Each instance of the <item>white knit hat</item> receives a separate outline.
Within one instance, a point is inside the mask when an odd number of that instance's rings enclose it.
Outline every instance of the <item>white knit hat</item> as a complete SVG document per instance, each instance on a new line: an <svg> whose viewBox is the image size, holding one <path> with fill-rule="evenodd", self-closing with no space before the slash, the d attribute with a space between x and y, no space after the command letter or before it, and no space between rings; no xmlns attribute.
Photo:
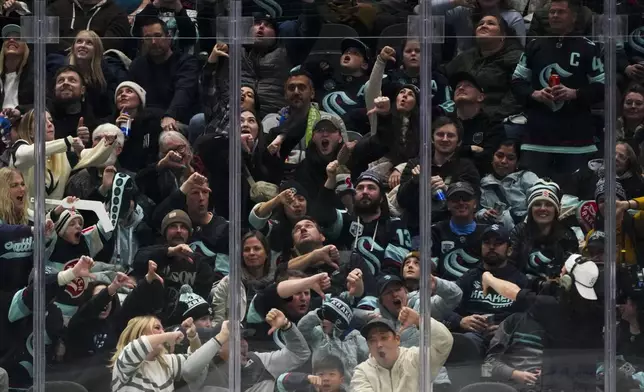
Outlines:
<svg viewBox="0 0 644 392"><path fill-rule="evenodd" d="M115 102L117 101L118 95L119 90L123 87L128 87L134 90L139 97L141 103L141 107L144 108L146 104L146 91L138 84L132 81L125 81L121 83L116 87L114 98Z"/></svg>

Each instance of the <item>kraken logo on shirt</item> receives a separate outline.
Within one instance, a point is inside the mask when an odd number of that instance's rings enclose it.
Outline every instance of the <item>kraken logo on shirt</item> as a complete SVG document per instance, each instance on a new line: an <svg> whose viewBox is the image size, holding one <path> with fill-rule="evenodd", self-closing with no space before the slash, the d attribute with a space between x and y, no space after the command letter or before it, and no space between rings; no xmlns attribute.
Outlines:
<svg viewBox="0 0 644 392"><path fill-rule="evenodd" d="M453 251L446 255L443 262L445 270L450 274L458 278L462 276L466 272L472 268L478 263L478 259L468 254L464 249L460 248Z"/></svg>
<svg viewBox="0 0 644 392"><path fill-rule="evenodd" d="M544 270L552 261L552 259L546 256L540 251L537 251L530 253L529 257L528 268L531 272L539 274L543 274Z"/></svg>
<svg viewBox="0 0 644 392"><path fill-rule="evenodd" d="M548 81L553 73L553 71L562 78L568 78L574 75L573 74L565 70L557 63L553 63L543 68L540 74L539 79L542 88L550 87ZM552 111L559 111L563 106L565 102L561 101L559 102L554 102L548 105Z"/></svg>
<svg viewBox="0 0 644 392"><path fill-rule="evenodd" d="M349 106L353 106L357 105L357 102L353 100L343 91L338 91L327 94L323 99L322 102L323 109L327 112L341 117L347 113L344 107Z"/></svg>
<svg viewBox="0 0 644 392"><path fill-rule="evenodd" d="M644 55L644 27L639 27L632 31L628 38L629 46L634 50Z"/></svg>
<svg viewBox="0 0 644 392"><path fill-rule="evenodd" d="M85 278L80 277L75 279L65 286L65 292L72 298L76 298L80 297L85 290L87 283ZM80 259L74 259L65 264L63 270L71 269L77 264Z"/></svg>

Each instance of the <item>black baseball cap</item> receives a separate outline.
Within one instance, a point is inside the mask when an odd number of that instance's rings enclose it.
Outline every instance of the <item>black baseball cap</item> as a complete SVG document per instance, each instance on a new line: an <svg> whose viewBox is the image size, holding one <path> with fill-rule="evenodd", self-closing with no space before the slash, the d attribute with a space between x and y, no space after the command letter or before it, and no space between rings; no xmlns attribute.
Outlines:
<svg viewBox="0 0 644 392"><path fill-rule="evenodd" d="M467 182L462 182L460 181L450 185L447 191L446 196L448 199L452 196L459 193L464 193L475 197L476 193L473 187Z"/></svg>
<svg viewBox="0 0 644 392"><path fill-rule="evenodd" d="M381 296L384 291L389 284L399 282L402 286L403 282L402 280L399 276L390 274L380 276L377 280L377 285L378 295Z"/></svg>
<svg viewBox="0 0 644 392"><path fill-rule="evenodd" d="M481 240L484 240L488 238L493 236L502 239L504 242L509 243L510 239L509 231L502 225L497 224L493 224L485 228L481 236Z"/></svg>
<svg viewBox="0 0 644 392"><path fill-rule="evenodd" d="M471 73L467 72L458 72L452 76L451 80L451 86L453 90L457 90L456 89L459 83L466 81L472 84L478 90L483 93L485 92L476 79Z"/></svg>
<svg viewBox="0 0 644 392"><path fill-rule="evenodd" d="M366 324L362 328L360 332L362 336L366 339L368 339L369 332L376 327L383 327L387 329L396 334L396 330L392 322L386 318L380 317L372 319Z"/></svg>
<svg viewBox="0 0 644 392"><path fill-rule="evenodd" d="M348 48L354 48L358 50L363 56L365 61L369 62L370 56L370 50L368 46L358 39L354 38L346 38L341 41L341 50L343 54Z"/></svg>

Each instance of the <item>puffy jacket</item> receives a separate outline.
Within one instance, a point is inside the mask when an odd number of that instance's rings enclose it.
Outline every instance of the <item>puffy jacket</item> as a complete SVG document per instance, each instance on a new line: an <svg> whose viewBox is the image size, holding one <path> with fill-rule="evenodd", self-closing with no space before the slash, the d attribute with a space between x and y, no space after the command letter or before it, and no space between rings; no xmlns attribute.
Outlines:
<svg viewBox="0 0 644 392"><path fill-rule="evenodd" d="M500 180L492 174L485 176L481 181L481 194L480 203L481 209L477 212L476 217L477 221L482 221L484 213L489 209L494 208L496 202L501 202L507 205L501 216L501 222L508 230L512 230L518 220L522 220L527 213L527 198L529 195L528 189L540 178L534 173L526 170L521 170L510 174Z"/></svg>
<svg viewBox="0 0 644 392"><path fill-rule="evenodd" d="M464 51L443 67L442 72L451 80L458 72L466 72L472 74L485 93L485 99L484 112L494 120L501 120L509 116L521 112L521 107L511 91L512 76L522 54L524 50L517 39L507 39L505 44L501 50L485 58L477 47Z"/></svg>
<svg viewBox="0 0 644 392"><path fill-rule="evenodd" d="M393 392L414 391L418 390L418 383L420 370L419 347L406 348L401 347L396 361L391 369L387 369L379 365L375 358L371 357L356 367L350 388L351 392ZM431 380L435 379L440 369L447 359L452 348L453 338L450 332L444 325L432 318L431 323L430 349L431 367Z"/></svg>

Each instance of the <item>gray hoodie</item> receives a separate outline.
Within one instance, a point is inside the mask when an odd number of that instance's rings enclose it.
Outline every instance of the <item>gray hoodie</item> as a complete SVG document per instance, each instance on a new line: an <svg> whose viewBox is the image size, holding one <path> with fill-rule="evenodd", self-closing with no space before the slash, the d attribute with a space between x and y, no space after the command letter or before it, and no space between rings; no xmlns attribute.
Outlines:
<svg viewBox="0 0 644 392"><path fill-rule="evenodd" d="M242 369L242 385L248 385L243 391L250 392L273 392L276 379L283 373L296 369L308 360L311 353L306 341L293 322L292 327L286 331L281 332L285 347L277 351L261 353L248 352L249 359ZM218 392L228 389L228 363L223 361L213 361L221 349L221 345L212 337L196 351L190 355L184 364L182 375L184 379L188 384L191 392ZM256 363L257 359L261 363Z"/></svg>
<svg viewBox="0 0 644 392"><path fill-rule="evenodd" d="M342 333L336 327L330 337L323 331L322 322L317 313L318 309L314 309L307 314L298 322L298 327L308 342L313 353L313 360L315 363L316 358L322 358L329 355L333 355L341 359L343 363L345 371L345 389L348 389L355 366L369 358L369 350L365 338L356 330L351 330L343 339L338 335Z"/></svg>

